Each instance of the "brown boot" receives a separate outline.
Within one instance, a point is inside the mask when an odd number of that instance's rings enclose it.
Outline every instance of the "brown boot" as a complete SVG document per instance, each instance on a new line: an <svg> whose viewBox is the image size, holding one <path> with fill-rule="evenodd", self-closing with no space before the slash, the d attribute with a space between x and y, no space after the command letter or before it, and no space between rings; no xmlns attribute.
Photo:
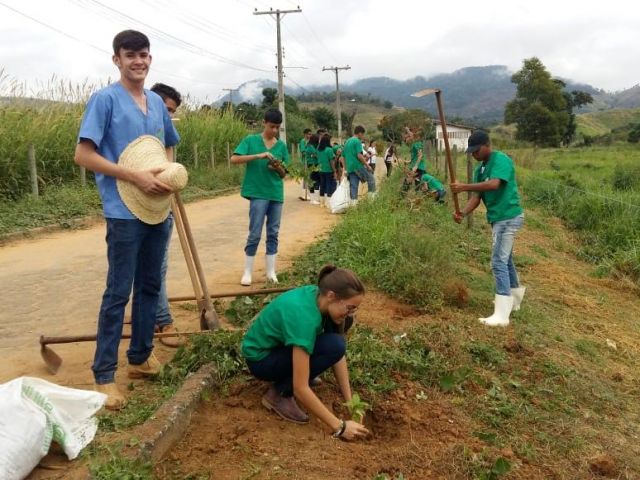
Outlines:
<svg viewBox="0 0 640 480"><path fill-rule="evenodd" d="M168 337L160 338L160 342L164 345L169 347L176 348L185 344L187 340L181 336L176 336L174 337ZM159 333L178 333L178 331L173 324L168 324L161 327L160 326Z"/></svg>
<svg viewBox="0 0 640 480"><path fill-rule="evenodd" d="M126 400L125 396L121 393L115 382L104 384L95 384L94 387L95 391L107 395L107 399L105 400L104 407L110 410L119 410L126 405Z"/></svg>
<svg viewBox="0 0 640 480"><path fill-rule="evenodd" d="M305 424L309 422L309 417L297 404L294 397L284 397L279 394L273 386L271 386L267 393L262 398L262 403L268 410L272 410L283 419L298 424Z"/></svg>
<svg viewBox="0 0 640 480"><path fill-rule="evenodd" d="M162 366L153 353L151 353L147 360L141 364L137 365L131 364L128 365L128 377L132 379L136 379L153 376L159 374Z"/></svg>

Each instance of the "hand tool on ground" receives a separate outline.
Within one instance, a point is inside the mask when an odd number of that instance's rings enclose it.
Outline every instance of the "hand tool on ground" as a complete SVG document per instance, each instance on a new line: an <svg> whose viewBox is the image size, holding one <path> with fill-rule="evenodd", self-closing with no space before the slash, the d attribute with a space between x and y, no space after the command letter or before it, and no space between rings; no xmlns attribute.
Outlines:
<svg viewBox="0 0 640 480"><path fill-rule="evenodd" d="M452 183L456 182L456 177L453 165L449 140L447 132L442 99L442 93L440 89L434 88L428 88L411 94L412 97L423 97L435 93L440 122L441 124L448 168L450 177L450 182ZM456 213L460 212L459 202L457 193L453 193L454 204Z"/></svg>
<svg viewBox="0 0 640 480"><path fill-rule="evenodd" d="M274 288L270 288L250 290L244 290L229 292L210 294L210 298L223 298L230 297L247 296L276 293L283 293L296 287L276 287ZM196 296L186 295L184 296L176 296L167 298L169 302L180 302L197 300Z"/></svg>
<svg viewBox="0 0 640 480"><path fill-rule="evenodd" d="M184 206L179 193L175 192L172 204L176 228L181 239L181 244L193 286L200 313L200 326L201 330L214 330L220 328L220 323L217 314L214 309L208 289L204 273L195 244Z"/></svg>
<svg viewBox="0 0 640 480"><path fill-rule="evenodd" d="M47 345L54 344L62 344L84 342L95 342L97 338L96 334L90 335L63 336L55 337L49 337L41 335L39 340L41 347L40 352L49 372L55 375L58 371L62 363L62 358ZM173 332L169 333L158 333L154 334L154 338L159 338L181 336L188 336L197 334L201 334L204 332ZM121 339L127 339L131 338L131 334L127 333L123 333Z"/></svg>

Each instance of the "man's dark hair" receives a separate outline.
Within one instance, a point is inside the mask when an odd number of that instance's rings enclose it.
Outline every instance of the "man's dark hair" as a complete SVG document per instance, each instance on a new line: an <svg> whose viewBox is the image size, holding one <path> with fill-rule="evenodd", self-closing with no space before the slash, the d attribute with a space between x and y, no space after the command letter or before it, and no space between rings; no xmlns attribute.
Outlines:
<svg viewBox="0 0 640 480"><path fill-rule="evenodd" d="M138 31L132 30L124 30L116 35L113 40L113 50L115 55L119 54L120 49L125 49L135 51L139 51L150 47L150 43L148 37L144 34Z"/></svg>
<svg viewBox="0 0 640 480"><path fill-rule="evenodd" d="M180 106L182 101L181 94L174 88L165 84L161 83L156 83L149 89L160 96L164 100L168 98L172 99L176 104L176 106Z"/></svg>
<svg viewBox="0 0 640 480"><path fill-rule="evenodd" d="M316 133L317 133L317 135L321 136L325 133L327 133L327 130L323 128L319 128Z"/></svg>
<svg viewBox="0 0 640 480"><path fill-rule="evenodd" d="M310 128L306 128L305 130L304 128L303 134L309 134L311 133L311 129Z"/></svg>
<svg viewBox="0 0 640 480"><path fill-rule="evenodd" d="M282 125L282 114L278 109L272 108L266 111L264 115L264 121L267 122L280 125L281 123Z"/></svg>
<svg viewBox="0 0 640 480"><path fill-rule="evenodd" d="M365 128L363 126L359 125L355 127L354 132L356 134L365 133Z"/></svg>
<svg viewBox="0 0 640 480"><path fill-rule="evenodd" d="M331 147L331 138L329 134L325 132L320 138L318 149L320 151L322 151L326 149Z"/></svg>

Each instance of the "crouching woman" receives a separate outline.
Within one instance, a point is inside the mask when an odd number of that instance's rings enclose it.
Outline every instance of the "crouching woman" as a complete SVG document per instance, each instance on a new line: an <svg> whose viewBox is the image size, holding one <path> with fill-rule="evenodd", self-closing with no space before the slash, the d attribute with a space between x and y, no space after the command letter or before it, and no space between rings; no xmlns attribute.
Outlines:
<svg viewBox="0 0 640 480"><path fill-rule="evenodd" d="M250 371L255 377L273 383L262 399L262 404L286 420L300 424L308 423L310 417L296 404L296 399L311 413L323 421L331 430L335 437L352 440L367 434L368 430L357 422L338 418L326 407L310 388L311 381L331 366L345 401L351 401L351 391L345 354L346 342L343 335L334 331L342 328L347 317L353 314L363 300L365 288L354 272L327 265L320 271L317 285L307 285L285 292L265 307L258 315L245 335L242 344L242 350Z"/></svg>

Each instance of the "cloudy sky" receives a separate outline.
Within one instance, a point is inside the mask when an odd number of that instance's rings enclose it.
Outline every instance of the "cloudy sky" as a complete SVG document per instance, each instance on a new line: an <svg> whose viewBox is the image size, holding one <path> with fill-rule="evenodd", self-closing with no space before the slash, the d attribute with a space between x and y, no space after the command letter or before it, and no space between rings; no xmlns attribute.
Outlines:
<svg viewBox="0 0 640 480"><path fill-rule="evenodd" d="M451 72L462 67L501 64L517 71L525 57L538 56L553 74L612 91L624 89L640 83L640 8L623 0L568 2L543 0L479 1L461 0L435 1L331 0L184 0L0 0L0 94L13 82L21 82L34 90L42 89L52 77L78 83L100 84L119 76L109 56L113 35L126 27L141 30L151 38L153 61L149 82L163 81L201 101L212 101L246 81L261 78L276 79L275 66L276 27L272 17L252 15L254 10L302 8L302 13L287 14L282 23L287 86L333 83L333 73L321 71L323 66L350 65L352 69L341 74L341 84L371 76L388 76L399 79Z"/></svg>

